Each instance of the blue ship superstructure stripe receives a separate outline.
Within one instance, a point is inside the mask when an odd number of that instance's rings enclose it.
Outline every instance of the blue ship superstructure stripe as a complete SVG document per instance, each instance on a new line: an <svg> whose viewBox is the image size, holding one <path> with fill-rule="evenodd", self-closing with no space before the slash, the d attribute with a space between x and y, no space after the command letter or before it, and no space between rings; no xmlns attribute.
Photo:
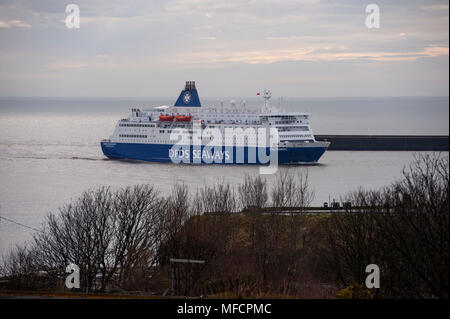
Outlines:
<svg viewBox="0 0 450 319"><path fill-rule="evenodd" d="M224 147L215 148L212 150L202 146L201 150L195 150L192 145L179 150L175 152L170 144L123 143L107 142L102 141L101 146L104 154L108 157L114 159L127 159L154 162L166 162L195 163L200 156L201 164L269 164L267 163L261 163L256 155L256 162L252 163L248 158L249 148L245 146L243 152L244 156L243 161L237 160L236 154L240 151L234 146L231 151ZM307 147L299 148L289 147L278 149L278 164L285 164L308 163L316 163L326 150L326 147ZM267 148L266 153L273 151Z"/></svg>
<svg viewBox="0 0 450 319"><path fill-rule="evenodd" d="M177 100L174 105L174 106L179 107L201 107L201 105L197 90L195 86L195 82L193 81L187 81L185 87L181 92Z"/></svg>

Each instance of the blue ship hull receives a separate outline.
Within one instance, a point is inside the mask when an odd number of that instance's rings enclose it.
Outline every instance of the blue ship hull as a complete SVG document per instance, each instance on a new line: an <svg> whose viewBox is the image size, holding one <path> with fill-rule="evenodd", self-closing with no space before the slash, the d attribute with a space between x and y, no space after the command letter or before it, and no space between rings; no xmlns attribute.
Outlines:
<svg viewBox="0 0 450 319"><path fill-rule="evenodd" d="M254 147L250 151L256 153L256 161L251 156L249 161L249 148L235 147L228 149L226 147L216 148L211 151L206 147L201 146L201 149L197 149L192 146L186 146L185 149L175 152L172 149L173 145L167 144L121 143L102 141L101 145L104 155L112 159L127 159L154 162L174 162L189 163L210 164L211 162L215 164L268 164L267 160L260 161L258 154L258 150ZM326 150L326 147L319 147L310 146L306 147L290 147L278 149L278 164L316 163ZM244 155L243 158L237 158L240 152ZM267 147L265 150L267 155L271 152Z"/></svg>

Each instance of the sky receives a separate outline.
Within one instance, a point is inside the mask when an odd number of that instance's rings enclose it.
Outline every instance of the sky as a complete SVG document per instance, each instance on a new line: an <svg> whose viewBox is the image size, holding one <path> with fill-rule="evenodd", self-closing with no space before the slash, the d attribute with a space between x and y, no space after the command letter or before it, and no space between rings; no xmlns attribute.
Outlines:
<svg viewBox="0 0 450 319"><path fill-rule="evenodd" d="M430 0L372 0L368 1L346 0L150 0L38 0L0 0L0 96L109 97L173 97L178 95L186 80L195 80L201 97L252 96L262 89L269 87L276 96L297 97L408 96L449 96L449 2ZM65 8L70 3L78 5L80 12L80 28L67 28ZM380 10L380 28L366 28L366 6L370 4L377 4Z"/></svg>

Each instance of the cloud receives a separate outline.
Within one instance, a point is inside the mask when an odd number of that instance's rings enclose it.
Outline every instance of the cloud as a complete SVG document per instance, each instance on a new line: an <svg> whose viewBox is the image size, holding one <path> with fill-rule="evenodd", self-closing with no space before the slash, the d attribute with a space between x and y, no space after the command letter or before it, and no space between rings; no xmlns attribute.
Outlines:
<svg viewBox="0 0 450 319"><path fill-rule="evenodd" d="M311 62L326 61L361 60L384 61L413 61L422 58L449 55L449 47L444 47L432 46L419 51L401 52L333 52L332 48L313 47L292 49L254 50L224 53L222 52L205 52L189 54L176 57L177 62L182 64L189 63L233 63L266 64L287 61L307 61Z"/></svg>
<svg viewBox="0 0 450 319"><path fill-rule="evenodd" d="M449 9L449 5L447 4L441 4L437 5L431 5L423 6L420 8L426 11L448 11Z"/></svg>
<svg viewBox="0 0 450 319"><path fill-rule="evenodd" d="M48 68L57 70L58 69L84 69L103 68L110 67L111 65L104 63L96 63L81 61L77 61L73 62L57 62L51 63L47 65Z"/></svg>
<svg viewBox="0 0 450 319"><path fill-rule="evenodd" d="M28 28L32 26L28 24L23 22L20 20L12 20L8 22L7 22L0 20L0 28L6 28L17 27Z"/></svg>
<svg viewBox="0 0 450 319"><path fill-rule="evenodd" d="M449 42L448 37L448 2L436 0L410 0L405 11L405 3L380 0L381 14L381 29L369 30L365 27L365 5L369 3L350 0L157 0L150 1L140 0L76 0L80 7L81 27L75 32L65 27L65 3L55 0L0 0L0 40L3 45L0 51L0 62L3 67L0 76L0 94L11 94L4 86L24 88L20 81L13 82L14 78L27 79L26 94L57 91L54 87L62 87L67 83L57 80L70 72L73 83L103 78L136 82L134 88L145 82L149 74L162 74L167 83L178 76L199 77L213 69L224 73L223 82L233 82L235 73L246 74L251 70L256 81L260 80L262 70L270 82L285 82L285 75L278 69L289 64L288 70L302 68L301 75L307 78L328 76L340 79L343 73L351 73L355 79L369 73L380 70L374 78L388 78L387 74L404 78L406 82L411 79L401 69L416 73L410 92L415 95L418 87L429 87L430 81L423 74L448 75ZM45 80L35 82L29 74L45 74ZM114 96L125 90L126 84L110 91ZM399 81L384 81L384 85L393 89ZM67 92L79 93L73 87L67 86ZM334 90L334 85L325 86L321 90ZM326 72L321 74L318 70L326 65ZM133 75L142 74L143 82ZM337 68L348 66L348 72ZM25 29L28 37L22 37ZM94 85L88 89L96 91ZM252 86L246 83L242 88Z"/></svg>

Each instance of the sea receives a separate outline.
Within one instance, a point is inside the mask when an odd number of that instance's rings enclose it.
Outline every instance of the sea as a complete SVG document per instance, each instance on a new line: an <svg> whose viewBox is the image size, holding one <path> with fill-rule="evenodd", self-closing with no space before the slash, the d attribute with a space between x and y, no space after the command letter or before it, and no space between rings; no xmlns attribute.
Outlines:
<svg viewBox="0 0 450 319"><path fill-rule="evenodd" d="M115 189L126 186L147 183L154 185L163 194L168 194L176 183L186 184L192 193L203 186L224 182L236 185L242 182L246 174L259 174L258 166L183 165L109 160L103 156L100 146L100 140L109 137L119 119L127 117L131 108L147 109L156 106L173 104L174 100L167 98L32 98L0 98L0 218L0 253L1 257L17 245L26 245L43 224L48 213L58 213L58 208L75 200L84 191L105 185ZM271 102L283 110L309 112L314 134L356 134L449 135L449 97L366 97L361 98L275 98ZM290 174L308 173L310 188L315 194L312 205L317 206L334 199L340 200L349 192L359 189L377 189L390 184L401 177L402 170L414 160L418 152L400 151L327 151L316 165L290 166ZM202 104L218 107L235 107L258 108L263 102L258 98L202 98ZM266 178L270 188L277 176L267 174Z"/></svg>

